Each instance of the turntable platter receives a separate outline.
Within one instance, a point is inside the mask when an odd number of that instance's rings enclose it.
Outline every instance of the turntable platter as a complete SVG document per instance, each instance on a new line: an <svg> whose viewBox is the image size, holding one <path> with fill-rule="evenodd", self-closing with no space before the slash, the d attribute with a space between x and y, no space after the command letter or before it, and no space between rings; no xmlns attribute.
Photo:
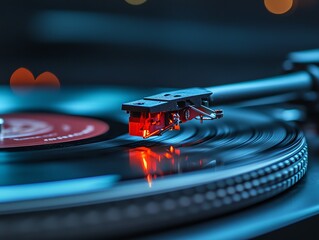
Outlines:
<svg viewBox="0 0 319 240"><path fill-rule="evenodd" d="M36 235L38 230L27 226L36 223L40 232L44 232L51 236L68 236L70 218L75 218L70 229L76 230L76 236L87 236L91 230L106 236L122 236L209 218L265 200L283 191L296 183L305 173L307 166L307 147L303 133L295 126L276 120L257 111L230 108L225 110L225 116L222 120L203 124L195 121L186 123L180 131L170 132L160 137L145 140L125 134L109 135L115 129L119 129L122 123L113 120L106 114L87 116L87 122L99 124L101 132L89 138L69 143L63 142L45 147L18 148L18 150L7 149L0 152L2 162L0 166L0 228L5 227L6 231L14 236L25 234ZM4 197L9 191L11 198ZM24 222L26 217L32 222ZM22 187L26 191L19 191Z"/></svg>

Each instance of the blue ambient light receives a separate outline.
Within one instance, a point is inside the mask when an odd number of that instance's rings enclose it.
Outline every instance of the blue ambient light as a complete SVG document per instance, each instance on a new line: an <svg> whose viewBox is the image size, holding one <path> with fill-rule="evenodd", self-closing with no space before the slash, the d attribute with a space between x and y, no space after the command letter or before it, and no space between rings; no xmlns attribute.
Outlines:
<svg viewBox="0 0 319 240"><path fill-rule="evenodd" d="M91 177L67 180L48 182L29 184L6 186L0 186L0 203L37 199L46 198L58 197L97 191L109 188L117 182L119 178L117 175L107 175L105 176Z"/></svg>

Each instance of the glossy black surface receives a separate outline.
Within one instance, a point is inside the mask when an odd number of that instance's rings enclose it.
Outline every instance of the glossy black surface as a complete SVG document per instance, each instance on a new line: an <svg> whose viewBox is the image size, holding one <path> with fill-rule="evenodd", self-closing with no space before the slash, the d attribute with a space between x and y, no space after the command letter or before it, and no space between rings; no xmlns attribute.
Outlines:
<svg viewBox="0 0 319 240"><path fill-rule="evenodd" d="M86 114L86 116L105 120L110 126L110 132L95 138L77 142L38 147L32 147L4 150L0 152L1 161L0 170L0 186L52 181L103 175L117 175L123 180L145 178L149 177L148 181L156 181L157 177L161 178L168 175L204 169L210 169L214 171L226 170L255 163L262 163L267 161L271 158L275 158L289 154L294 147L294 143L298 143L302 138L296 129L263 114L243 109L225 109L225 118L214 121L206 121L202 124L196 120L183 124L180 131L171 131L161 136L144 140L140 137L132 137L125 133L127 115L119 109L113 110L113 105L95 103L95 107L104 110ZM96 94L96 90L82 92L81 99L76 99L76 94L71 90L65 90L57 94L61 101L46 105L48 111L54 111L61 102L65 108L61 113L68 113L68 100L62 100L68 98L81 102L84 98L87 106L93 105L94 98L90 100L89 96ZM36 112L40 107L36 98L42 98L41 91L38 97L35 93L30 100L35 103L29 110ZM72 109L71 114L81 115L83 106L79 109ZM107 102L109 90L98 92L105 97L104 101ZM7 94L8 101L20 99L13 95ZM10 110L20 109L19 103ZM118 97L118 103L123 98ZM123 95L124 91L118 95Z"/></svg>

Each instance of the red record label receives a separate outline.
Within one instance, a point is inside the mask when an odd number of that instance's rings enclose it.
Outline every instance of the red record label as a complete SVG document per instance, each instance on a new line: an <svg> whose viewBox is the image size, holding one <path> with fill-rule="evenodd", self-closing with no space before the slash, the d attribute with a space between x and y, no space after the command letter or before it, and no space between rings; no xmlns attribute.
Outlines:
<svg viewBox="0 0 319 240"><path fill-rule="evenodd" d="M105 122L94 119L82 117L64 115L54 114L22 113L20 114L9 114L1 116L4 121L3 130L0 136L0 148L8 148L45 145L61 143L82 140L98 136L109 131L109 125Z"/></svg>

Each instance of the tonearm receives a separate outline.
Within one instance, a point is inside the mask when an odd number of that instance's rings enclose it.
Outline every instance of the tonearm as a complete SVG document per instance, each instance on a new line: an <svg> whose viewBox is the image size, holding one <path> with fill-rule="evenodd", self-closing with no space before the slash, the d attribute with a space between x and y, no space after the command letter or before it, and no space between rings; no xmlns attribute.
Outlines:
<svg viewBox="0 0 319 240"><path fill-rule="evenodd" d="M197 119L201 121L218 119L223 117L223 110L219 109L211 109L210 107L256 99L285 94L294 94L294 98L302 99L307 93L315 93L310 102L310 113L317 119L319 114L318 94L319 90L319 49L307 51L299 52L294 52L288 55L288 59L284 63L285 74L270 78L232 84L205 88L193 88L162 93L131 102L122 104L122 110L126 110L130 114L129 121L129 131L130 135L139 136L146 138L153 136L160 135L169 130L180 130L180 124L193 119Z"/></svg>

